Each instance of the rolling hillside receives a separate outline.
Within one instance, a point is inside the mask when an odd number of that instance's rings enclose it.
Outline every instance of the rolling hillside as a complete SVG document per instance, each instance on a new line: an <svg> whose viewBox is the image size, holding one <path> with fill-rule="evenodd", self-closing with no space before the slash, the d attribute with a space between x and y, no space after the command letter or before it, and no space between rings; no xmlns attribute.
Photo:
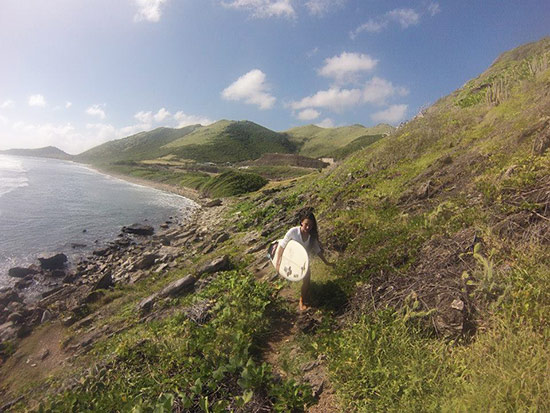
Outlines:
<svg viewBox="0 0 550 413"><path fill-rule="evenodd" d="M212 125L201 128L186 136L168 144L163 148L183 159L192 159L197 161L224 162L236 162L256 159L265 153L294 153L295 145L288 140L286 136L275 132L249 121L232 121L222 120Z"/></svg>
<svg viewBox="0 0 550 413"><path fill-rule="evenodd" d="M39 157L55 159L66 160L70 160L74 159L74 157L61 150L57 148L52 146L42 148L34 149L9 149L11 150L0 151L0 154L20 156L24 156Z"/></svg>
<svg viewBox="0 0 550 413"><path fill-rule="evenodd" d="M159 128L147 132L143 132L124 138L107 142L80 154L74 158L78 161L87 163L108 164L123 161L137 161L157 158L165 155L170 152L162 149L162 147L167 144L191 133L202 126L198 125L192 125L181 129Z"/></svg>
<svg viewBox="0 0 550 413"><path fill-rule="evenodd" d="M322 128L314 125L310 125L293 128L284 132L289 138L293 142L299 147L299 154L304 156L313 157L322 157L333 156L335 152L356 140L367 136L384 135L391 133L395 128L389 125L381 124L374 127L368 128L361 125L356 125L334 128Z"/></svg>

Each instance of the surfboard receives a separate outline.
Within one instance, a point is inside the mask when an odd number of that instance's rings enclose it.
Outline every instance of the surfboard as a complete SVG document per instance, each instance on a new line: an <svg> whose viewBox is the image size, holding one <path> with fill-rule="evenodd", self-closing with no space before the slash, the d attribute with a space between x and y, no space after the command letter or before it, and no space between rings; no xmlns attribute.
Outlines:
<svg viewBox="0 0 550 413"><path fill-rule="evenodd" d="M306 250L301 244L294 240L290 240L284 250L281 258L281 262L278 273L284 278L290 281L299 281L303 279L308 271L309 267L309 258ZM281 239L271 244L268 250L268 256L273 266L276 267L277 253Z"/></svg>

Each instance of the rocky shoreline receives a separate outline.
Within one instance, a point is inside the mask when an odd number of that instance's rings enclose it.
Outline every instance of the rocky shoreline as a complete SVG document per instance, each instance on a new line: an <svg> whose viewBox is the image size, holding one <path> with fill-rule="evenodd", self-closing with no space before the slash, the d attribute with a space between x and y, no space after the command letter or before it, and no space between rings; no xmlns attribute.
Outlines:
<svg viewBox="0 0 550 413"><path fill-rule="evenodd" d="M52 256L39 258L37 263L26 267L14 267L9 270L8 275L16 280L13 286L0 288L0 362L7 357L19 340L27 336L38 326L51 320L59 320L67 327L88 314L87 306L101 298L105 290L116 285L133 284L152 274L162 274L177 266L177 261L189 255L213 250L217 239L206 235L208 231L200 224L206 219L215 219L224 207L221 200L213 200L200 199L196 195L193 200L203 204L188 217L181 219L172 217L157 228L147 225L136 224L121 228L120 234L116 238L73 263L69 263L66 255L62 252ZM165 185L162 187L155 184L150 186L184 196L181 189ZM225 238L216 233L218 243ZM149 182L142 181L138 183L145 186Z"/></svg>

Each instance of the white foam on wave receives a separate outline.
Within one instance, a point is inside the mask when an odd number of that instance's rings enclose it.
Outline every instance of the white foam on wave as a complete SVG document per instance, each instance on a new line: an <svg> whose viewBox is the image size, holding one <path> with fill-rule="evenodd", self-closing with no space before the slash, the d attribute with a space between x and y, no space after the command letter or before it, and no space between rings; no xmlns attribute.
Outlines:
<svg viewBox="0 0 550 413"><path fill-rule="evenodd" d="M29 182L27 175L26 176L27 170L25 169L21 160L10 157L0 155L0 197L18 188L28 186Z"/></svg>

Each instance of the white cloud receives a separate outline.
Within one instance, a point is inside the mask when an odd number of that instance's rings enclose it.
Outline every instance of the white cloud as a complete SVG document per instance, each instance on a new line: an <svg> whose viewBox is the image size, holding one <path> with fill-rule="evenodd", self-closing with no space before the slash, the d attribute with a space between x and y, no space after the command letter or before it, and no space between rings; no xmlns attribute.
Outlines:
<svg viewBox="0 0 550 413"><path fill-rule="evenodd" d="M142 130L152 129L155 123L163 123L164 126L181 128L181 127L198 124L204 125L208 125L215 122L206 117L187 114L182 111L178 111L173 115L167 110L165 108L161 108L155 115L152 111L141 111L136 113L134 117L139 123L138 127Z"/></svg>
<svg viewBox="0 0 550 413"><path fill-rule="evenodd" d="M29 107L30 106L39 107L45 107L46 105L46 101L43 95L40 94L30 95L28 102Z"/></svg>
<svg viewBox="0 0 550 413"><path fill-rule="evenodd" d="M321 122L315 125L323 128L334 128L335 126L335 124L333 120L329 118L326 118Z"/></svg>
<svg viewBox="0 0 550 413"><path fill-rule="evenodd" d="M141 112L137 112L134 116L134 118L143 124L151 124L152 126L153 120L153 115L151 111L146 112L144 111L139 111Z"/></svg>
<svg viewBox="0 0 550 413"><path fill-rule="evenodd" d="M71 107L72 107L72 102L67 101L65 105L65 108L68 109Z"/></svg>
<svg viewBox="0 0 550 413"><path fill-rule="evenodd" d="M205 126L211 124L215 122L208 118L199 116L184 114L186 113L179 111L173 116L177 123L177 127L179 128L187 126L199 124Z"/></svg>
<svg viewBox="0 0 550 413"><path fill-rule="evenodd" d="M402 28L406 28L410 26L418 24L420 20L420 16L415 10L411 9L394 9L387 14L390 19L400 24Z"/></svg>
<svg viewBox="0 0 550 413"><path fill-rule="evenodd" d="M341 55L325 59L325 65L318 71L321 76L332 78L339 82L343 82L352 80L354 75L358 73L372 70L377 65L378 60L374 59L368 55L364 54L343 52Z"/></svg>
<svg viewBox="0 0 550 413"><path fill-rule="evenodd" d="M172 117L171 116L170 112L168 112L165 108L161 108L154 116L155 121L157 122L161 122L168 118Z"/></svg>
<svg viewBox="0 0 550 413"><path fill-rule="evenodd" d="M380 105L385 103L387 98L397 95L404 96L408 94L408 90L404 88L392 86L394 85L391 82L384 79L378 77L374 77L369 81L365 84L363 91L363 102L367 103L371 103L375 104Z"/></svg>
<svg viewBox="0 0 550 413"><path fill-rule="evenodd" d="M339 112L343 111L347 107L351 107L360 103L362 99L362 91L359 89L342 89L338 87L332 87L332 88L318 92L312 96L306 97L299 101L291 103L291 107L295 110L300 110L310 108L327 108Z"/></svg>
<svg viewBox="0 0 550 413"><path fill-rule="evenodd" d="M405 29L411 26L419 24L421 19L421 14L413 9L407 9L403 8L401 9L395 9L388 12L381 16L375 18L371 18L366 22L350 33L350 38L355 39L361 32L377 33L387 28L392 22L400 25L404 29ZM439 12L439 5L436 3L431 3L427 11L433 16Z"/></svg>
<svg viewBox="0 0 550 413"><path fill-rule="evenodd" d="M386 100L391 97L396 95L403 96L408 94L408 90L400 87L396 87L390 82L377 76L368 81L362 88L346 89L338 87L331 87L330 89L318 92L312 96L306 97L299 101L290 103L291 108L295 110L299 110L311 108L326 108L338 112L342 112L345 108L356 106L367 103L379 105L385 104Z"/></svg>
<svg viewBox="0 0 550 413"><path fill-rule="evenodd" d="M97 117L102 120L106 118L105 110L102 108L106 105L102 104L104 105L95 104L97 105L93 105L86 109L86 112L88 115Z"/></svg>
<svg viewBox="0 0 550 413"><path fill-rule="evenodd" d="M439 3L435 2L432 2L428 7L428 13L432 16L434 16L442 11L441 10Z"/></svg>
<svg viewBox="0 0 550 413"><path fill-rule="evenodd" d="M9 100L6 100L0 104L0 109L10 109L15 107L15 103L13 100L7 99Z"/></svg>
<svg viewBox="0 0 550 413"><path fill-rule="evenodd" d="M266 82L266 75L260 70L254 69L239 78L222 92L222 97L227 100L238 101L243 101L248 104L254 104L259 106L262 110L272 108L276 100L269 92L269 87Z"/></svg>
<svg viewBox="0 0 550 413"><path fill-rule="evenodd" d="M388 22L387 19L378 19L380 20L369 19L368 21L360 26L354 31L350 33L350 38L355 39L358 34L365 31L371 33L376 33L380 32L388 26Z"/></svg>
<svg viewBox="0 0 550 413"><path fill-rule="evenodd" d="M298 119L305 121L310 121L316 119L320 116L320 112L314 109L309 108L301 111L297 114Z"/></svg>
<svg viewBox="0 0 550 413"><path fill-rule="evenodd" d="M322 16L329 12L331 9L343 6L346 0L308 0L305 4L306 7L312 15Z"/></svg>
<svg viewBox="0 0 550 413"><path fill-rule="evenodd" d="M293 18L296 16L296 12L292 4L293 0L234 0L230 2L222 2L221 4L227 8L240 9L244 9L250 11L254 17L260 18L281 17L286 17Z"/></svg>
<svg viewBox="0 0 550 413"><path fill-rule="evenodd" d="M398 105L393 105L386 109L375 113L371 116L372 120L376 122L381 122L393 124L396 124L400 122L405 119L408 108L408 105L404 104L400 104Z"/></svg>
<svg viewBox="0 0 550 413"><path fill-rule="evenodd" d="M137 22L143 21L156 22L160 21L162 15L161 8L168 0L135 0L138 10L134 17L134 21Z"/></svg>

